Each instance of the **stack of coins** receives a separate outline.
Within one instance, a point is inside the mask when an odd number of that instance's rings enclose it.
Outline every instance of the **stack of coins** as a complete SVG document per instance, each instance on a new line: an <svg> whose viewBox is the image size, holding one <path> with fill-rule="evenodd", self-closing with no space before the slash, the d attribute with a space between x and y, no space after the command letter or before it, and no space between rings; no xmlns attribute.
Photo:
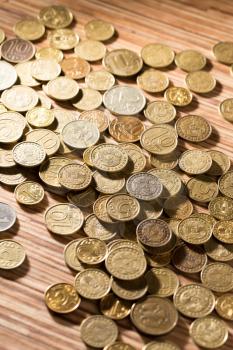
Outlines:
<svg viewBox="0 0 233 350"><path fill-rule="evenodd" d="M211 124L202 116L193 114L177 117L177 112L192 102L193 94L207 94L215 89L216 81L212 74L203 70L207 60L199 51L187 50L176 53L164 43L150 43L144 46L139 54L129 49L107 49L107 41L114 37L115 29L113 25L100 19L93 19L84 26L85 39L80 40L78 33L69 27L73 20L73 12L62 6L49 6L41 10L37 19L24 19L14 25L15 38L5 39L4 31L0 31L1 50L0 75L1 104L0 109L0 183L15 187L15 198L22 206L37 205L43 200L45 190L64 196L61 202L47 208L44 219L48 230L57 235L79 234L64 247L64 260L69 268L77 272L73 284L59 281L45 291L45 303L51 311L63 314L76 311L82 299L99 303L99 314L87 317L80 326L81 337L88 346L108 350L134 350L131 345L118 341L117 321L128 317L139 332L151 336L160 336L172 331L176 327L180 314L192 320L190 334L196 344L209 349L219 347L227 341L228 328L222 319L233 320L233 269L229 263L233 258L233 174L229 157L220 151L200 149L198 144L209 138L212 132ZM24 250L13 240L1 240L0 250L8 254L0 254L0 268L15 268L25 259ZM233 43L218 43L212 48L216 59L226 64L233 64ZM169 78L162 68L168 70L174 60L177 67L187 73L183 86L170 86ZM158 338L144 346L143 350L180 350L176 344ZM0 211L8 220L1 220L0 231L8 229L14 223L15 215L1 203ZM221 102L220 111L227 120L233 121L233 98ZM179 275L198 274L198 282L180 285ZM36 48L32 42L43 37L48 28L48 46ZM121 77L135 77L135 86L120 82ZM152 94L164 92L164 100L147 94L148 102L143 92ZM180 147L185 139L187 150ZM101 69L96 65L102 60Z"/></svg>

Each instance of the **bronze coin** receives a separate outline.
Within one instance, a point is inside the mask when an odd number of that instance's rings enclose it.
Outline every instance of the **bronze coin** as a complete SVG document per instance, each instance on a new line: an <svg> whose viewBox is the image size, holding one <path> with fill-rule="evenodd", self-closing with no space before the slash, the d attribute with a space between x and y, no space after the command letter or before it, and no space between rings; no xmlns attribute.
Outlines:
<svg viewBox="0 0 233 350"><path fill-rule="evenodd" d="M136 142L140 140L141 135L144 130L144 126L140 119L135 117L129 116L121 116L117 118L116 118L110 123L109 128L109 132L110 134L116 141L121 142Z"/></svg>
<svg viewBox="0 0 233 350"><path fill-rule="evenodd" d="M143 244L150 247L159 247L164 245L168 243L171 238L172 234L171 230L166 222L162 220L156 219L148 219L141 221L137 227L136 232L138 240Z"/></svg>
<svg viewBox="0 0 233 350"><path fill-rule="evenodd" d="M179 270L185 273L196 273L201 271L206 264L207 262L207 257L204 251L201 247L197 246L191 246L184 244L182 244L182 245L176 248L173 254L172 258L172 262L175 267Z"/></svg>
<svg viewBox="0 0 233 350"><path fill-rule="evenodd" d="M6 61L14 63L19 63L23 62L28 61L34 56L35 52L35 48L33 44L29 41L23 39L17 38L12 38L14 39L9 39L4 42L1 46L1 55Z"/></svg>

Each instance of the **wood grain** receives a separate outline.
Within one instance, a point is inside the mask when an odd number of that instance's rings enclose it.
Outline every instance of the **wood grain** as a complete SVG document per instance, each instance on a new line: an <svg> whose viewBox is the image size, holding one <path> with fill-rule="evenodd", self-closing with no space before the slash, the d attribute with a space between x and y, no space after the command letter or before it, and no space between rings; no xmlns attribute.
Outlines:
<svg viewBox="0 0 233 350"><path fill-rule="evenodd" d="M215 61L211 51L212 46L219 40L233 41L233 4L231 0L173 0L141 0L136 1L130 0L78 0L59 0L64 4L71 8L77 20L74 26L81 38L84 38L83 25L94 17L103 19L114 23L118 33L117 40L113 40L107 45L109 49L127 47L139 52L142 46L151 42L162 42L168 44L176 51L191 48L199 50L209 59L207 69L211 71L218 81L217 87L214 92L203 97L199 96L194 99L192 105L179 111L179 115L183 115L189 112L202 115L209 120L213 127L213 134L206 142L202 143L197 147L220 150L232 157L233 137L233 126L218 115L218 104L225 98L232 97L233 91L233 79L230 75L229 68ZM27 261L17 270L9 272L0 272L0 350L82 350L86 348L80 339L79 326L81 321L90 313L98 312L98 306L83 301L80 307L74 314L63 317L55 316L48 311L44 303L43 293L50 284L62 281L73 282L74 274L64 265L63 254L64 245L77 236L66 238L55 237L48 232L44 224L43 216L45 209L50 205L66 199L47 193L43 202L34 209L19 206L15 201L12 190L1 186L0 191L1 201L7 202L17 210L18 221L10 232L1 233L1 238L14 238L25 246L27 253ZM1 0L0 9L1 27L5 30L8 37L13 36L12 27L19 19L32 16L36 16L41 8L50 4L55 4L53 0ZM164 338L172 340L180 345L181 349L190 350L198 349L189 336L189 320L181 317L175 330ZM119 322L120 338L132 345L139 350L149 339L142 336L133 328L129 321ZM184 86L185 73L173 66L166 71L173 85ZM233 326L229 324L230 334L228 342L222 349L229 350L233 348ZM149 101L158 98L152 95L147 95ZM192 147L185 143L181 143L180 148ZM37 45L46 47L46 40ZM187 279L181 277L182 282Z"/></svg>

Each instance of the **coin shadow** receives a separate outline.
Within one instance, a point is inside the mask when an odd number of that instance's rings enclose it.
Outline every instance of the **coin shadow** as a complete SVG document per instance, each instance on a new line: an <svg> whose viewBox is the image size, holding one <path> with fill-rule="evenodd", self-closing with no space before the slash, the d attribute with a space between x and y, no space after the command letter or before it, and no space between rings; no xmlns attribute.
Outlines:
<svg viewBox="0 0 233 350"><path fill-rule="evenodd" d="M79 230L79 231L73 234L67 235L62 235L56 234L48 230L47 230L53 239L54 239L60 243L67 245L70 241L80 238L82 238L86 237L86 236L83 231Z"/></svg>
<svg viewBox="0 0 233 350"><path fill-rule="evenodd" d="M206 64L204 68L201 70L209 72L210 71L213 69L213 65L210 59L206 58Z"/></svg>
<svg viewBox="0 0 233 350"><path fill-rule="evenodd" d="M197 98L194 94L192 100L192 101L189 105L182 107L181 108L177 107L177 111L178 113L180 112L184 112L182 113L188 114L193 111L197 109L199 105L199 103Z"/></svg>
<svg viewBox="0 0 233 350"><path fill-rule="evenodd" d="M30 263L28 258L27 255L23 263L17 268L10 270L6 270L0 269L0 277L10 280L16 281L18 279L23 277L27 274L30 269Z"/></svg>
<svg viewBox="0 0 233 350"><path fill-rule="evenodd" d="M12 236L12 235L16 235L19 231L20 227L20 223L17 217L14 224L9 230L9 234Z"/></svg>
<svg viewBox="0 0 233 350"><path fill-rule="evenodd" d="M106 40L102 43L104 43L104 45L109 45L115 42L119 37L119 33L115 28L114 34L110 39Z"/></svg>
<svg viewBox="0 0 233 350"><path fill-rule="evenodd" d="M223 89L223 85L217 80L216 81L216 85L214 89L210 92L205 94L202 94L202 97L206 98L210 98L217 97L221 93Z"/></svg>

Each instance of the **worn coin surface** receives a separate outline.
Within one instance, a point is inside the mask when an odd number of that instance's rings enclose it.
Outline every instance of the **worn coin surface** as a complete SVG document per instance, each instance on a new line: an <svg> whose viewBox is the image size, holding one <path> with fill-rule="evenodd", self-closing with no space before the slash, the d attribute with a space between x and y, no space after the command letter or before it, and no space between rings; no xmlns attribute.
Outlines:
<svg viewBox="0 0 233 350"><path fill-rule="evenodd" d="M126 280L122 280L114 278L113 277L112 288L113 292L119 297L125 300L136 300L142 298L146 293L148 289L147 281L146 280L144 276L142 276L137 279L131 280L130 281Z"/></svg>
<svg viewBox="0 0 233 350"><path fill-rule="evenodd" d="M204 94L210 92L214 89L216 85L216 81L214 77L208 72L204 71L194 71L196 72L192 72L188 73L185 79L188 88L192 91L200 94Z"/></svg>
<svg viewBox="0 0 233 350"><path fill-rule="evenodd" d="M45 32L45 28L43 24L38 20L33 18L29 19L24 19L16 23L13 29L16 35L22 39L32 41L40 39L44 34Z"/></svg>
<svg viewBox="0 0 233 350"><path fill-rule="evenodd" d="M99 108L101 106L102 102L102 96L100 92L96 90L89 88L82 88L80 91L82 92L76 97L78 98L79 96L79 100L73 104L74 107L81 111L88 111Z"/></svg>
<svg viewBox="0 0 233 350"><path fill-rule="evenodd" d="M79 38L78 34L71 29L70 29L64 28L66 29L57 29L53 31L49 32L48 39L50 46L57 49L62 50L70 50L76 47L76 46L79 42Z"/></svg>
<svg viewBox="0 0 233 350"><path fill-rule="evenodd" d="M104 194L112 194L116 193L120 191L124 188L125 182L125 178L122 174L120 175L116 173L113 173L96 171L93 174L93 178L95 182L96 187L96 190Z"/></svg>
<svg viewBox="0 0 233 350"><path fill-rule="evenodd" d="M51 125L54 121L54 117L53 110L48 109L44 107L37 107L30 109L26 114L26 119L27 121L32 127L37 128L45 128Z"/></svg>
<svg viewBox="0 0 233 350"><path fill-rule="evenodd" d="M178 236L184 240L185 242L198 245L206 243L210 238L212 234L212 225L205 220L199 217L188 217L180 222L178 226Z"/></svg>
<svg viewBox="0 0 233 350"><path fill-rule="evenodd" d="M155 43L151 44L149 44L143 47L141 51L141 56L145 64L146 64L151 67L156 68L160 68L169 66L173 61L175 55L173 50L169 47L163 44Z"/></svg>
<svg viewBox="0 0 233 350"><path fill-rule="evenodd" d="M38 101L38 96L35 90L27 86L20 85L16 85L5 91L4 90L1 96L1 100L5 106L9 109L13 111L21 112L25 112L31 109L37 105Z"/></svg>
<svg viewBox="0 0 233 350"><path fill-rule="evenodd" d="M177 87L173 86L175 87L171 87L166 90L164 95L167 101L169 102L175 106L181 107L189 105L192 101L192 94L188 89L181 87Z"/></svg>
<svg viewBox="0 0 233 350"><path fill-rule="evenodd" d="M95 238L87 238L85 237L77 244L76 249L76 254L79 260L83 263L90 265L95 265L100 263L105 260L105 258L107 254L107 247L105 243L99 239Z"/></svg>
<svg viewBox="0 0 233 350"><path fill-rule="evenodd" d="M176 195L180 192L181 192L182 186L182 182L179 176L176 172L171 170L157 169L153 169L149 170L149 173L152 174L157 177L162 184L163 186L163 190L160 196L160 198L165 198Z"/></svg>
<svg viewBox="0 0 233 350"><path fill-rule="evenodd" d="M223 293L231 291L233 287L233 268L229 265L225 263L219 262L213 262L215 263L210 263L206 265L203 269L201 273L201 280L204 286L205 286L215 292L221 292Z"/></svg>
<svg viewBox="0 0 233 350"><path fill-rule="evenodd" d="M86 190L78 192L72 191L68 192L67 197L68 201L72 204L76 205L78 207L83 208L87 208L94 204L97 198L97 192L91 187L90 187L86 189Z"/></svg>
<svg viewBox="0 0 233 350"><path fill-rule="evenodd" d="M120 299L112 293L110 293L101 299L100 304L100 309L102 313L103 314L109 318L112 319L116 320L120 320L125 318L130 314L131 306L132 305L130 301Z"/></svg>
<svg viewBox="0 0 233 350"><path fill-rule="evenodd" d="M24 261L26 257L26 255L24 247L19 243L14 240L8 239L2 239L4 240L0 240L0 269L8 270L16 268L20 266ZM0 203L0 211L1 209L1 204L3 203Z"/></svg>
<svg viewBox="0 0 233 350"><path fill-rule="evenodd" d="M215 238L224 243L231 244L233 244L233 224L232 220L221 220L217 222L216 222L214 226L213 227L213 234L215 237Z"/></svg>
<svg viewBox="0 0 233 350"><path fill-rule="evenodd" d="M93 207L93 212L97 217L100 221L102 221L106 223L111 223L115 222L109 215L107 211L106 205L108 200L111 196L109 195L102 195L94 202Z"/></svg>
<svg viewBox="0 0 233 350"><path fill-rule="evenodd" d="M61 65L62 70L66 76L72 79L74 79L76 80L85 78L89 73L91 68L89 63L85 60L79 57L69 57L62 60Z"/></svg>
<svg viewBox="0 0 233 350"><path fill-rule="evenodd" d="M213 199L218 195L218 185L214 180L214 179L208 176L204 175L200 175L193 178L191 179L187 182L186 187L188 191L188 194L190 198L196 201L206 203L204 202L209 202Z"/></svg>
<svg viewBox="0 0 233 350"><path fill-rule="evenodd" d="M65 165L73 163L72 159L67 158L63 157L51 157L43 162L40 167L39 174L40 179L47 185L52 187L61 188L58 177L59 170Z"/></svg>
<svg viewBox="0 0 233 350"><path fill-rule="evenodd" d="M216 176L222 175L228 171L231 165L231 163L230 159L227 155L220 151L215 150L211 150L209 151L208 151L212 158L212 165L208 172L208 174Z"/></svg>
<svg viewBox="0 0 233 350"><path fill-rule="evenodd" d="M140 147L132 143L124 143L119 145L127 152L128 156L128 162L124 170L122 171L126 174L131 174L143 171L146 165L147 161L147 160Z"/></svg>
<svg viewBox="0 0 233 350"><path fill-rule="evenodd" d="M148 92L152 93L156 93L164 91L168 87L169 83L169 79L168 78L164 73L154 69L150 69L146 70L141 74L137 77L137 85L142 89Z"/></svg>
<svg viewBox="0 0 233 350"><path fill-rule="evenodd" d="M33 57L35 53L35 48L33 44L30 41L19 38L11 38L13 39L8 39L1 44L1 57L5 60L12 63L18 63L28 61L33 58Z"/></svg>
<svg viewBox="0 0 233 350"><path fill-rule="evenodd" d="M92 40L103 41L109 40L114 34L115 30L113 25L112 24L100 19L93 19L84 25L84 30L87 38Z"/></svg>
<svg viewBox="0 0 233 350"><path fill-rule="evenodd" d="M49 81L59 76L61 72L61 67L58 62L55 59L41 58L32 62L31 69L31 75L36 79L40 81Z"/></svg>
<svg viewBox="0 0 233 350"><path fill-rule="evenodd" d="M221 197L219 196L210 201L208 207L210 214L211 215L217 219L220 220L229 220L233 219L233 199L226 197Z"/></svg>
<svg viewBox="0 0 233 350"><path fill-rule="evenodd" d="M205 140L211 135L212 129L211 125L209 124L207 120L200 116L196 115L187 115L180 118L176 121L176 130L179 136L180 137L188 141L193 142L201 142Z"/></svg>
<svg viewBox="0 0 233 350"><path fill-rule="evenodd" d="M168 297L174 294L176 291L179 285L179 280L177 276L173 271L168 268L167 268L161 267L163 268L153 268L148 271L145 276L148 286L148 290L149 294L152 294L161 297Z"/></svg>
<svg viewBox="0 0 233 350"><path fill-rule="evenodd" d="M100 132L100 133L105 131L108 128L109 124L109 119L107 113L104 112L104 111L96 109L92 110L84 111L79 115L79 120L86 120L91 122L95 124L98 128Z"/></svg>
<svg viewBox="0 0 233 350"><path fill-rule="evenodd" d="M79 307L81 300L81 299L77 293L73 285L66 283L56 283L58 284L54 284L47 288L45 292L45 302L48 308L54 312L64 314L69 313L74 311Z"/></svg>
<svg viewBox="0 0 233 350"><path fill-rule="evenodd" d="M170 103L166 101L155 101L148 103L144 111L144 114L147 119L154 124L158 124L169 123L176 117L176 110L174 106Z"/></svg>
<svg viewBox="0 0 233 350"><path fill-rule="evenodd" d="M199 52L195 50L184 50L176 54L175 59L175 64L181 69L187 72L199 71L205 67L207 60L206 62L206 57Z"/></svg>
<svg viewBox="0 0 233 350"><path fill-rule="evenodd" d="M2 232L10 229L14 224L16 220L16 214L15 210L6 203L0 202L0 232Z"/></svg>
<svg viewBox="0 0 233 350"><path fill-rule="evenodd" d="M13 85L14 85L17 79L17 72L14 66L9 63L2 60L0 60L0 89L1 91L9 88Z"/></svg>
<svg viewBox="0 0 233 350"><path fill-rule="evenodd" d="M124 169L128 162L128 155L125 150L120 147L119 145L111 144L100 144L93 148L90 155L90 159L94 167L98 169L99 170L107 172L116 172L120 171Z"/></svg>
<svg viewBox="0 0 233 350"><path fill-rule="evenodd" d="M82 190L89 186L92 180L92 175L91 171L87 166L83 164L73 163L74 164L69 164L65 165L61 168L60 169L58 173L58 179L60 184L64 187L70 190L78 190L76 191Z"/></svg>
<svg viewBox="0 0 233 350"><path fill-rule="evenodd" d="M114 49L106 54L103 60L103 64L106 69L107 70L113 74L119 76L123 77L127 77L132 76L136 74L142 69L143 63L143 62L140 56L135 52L131 50L127 49Z"/></svg>
<svg viewBox="0 0 233 350"><path fill-rule="evenodd" d="M216 44L215 44L213 48L213 52L215 57L218 61L228 65L233 64L233 42L221 41Z"/></svg>
<svg viewBox="0 0 233 350"><path fill-rule="evenodd" d="M189 174L194 175L202 174L208 171L211 167L212 163L212 159L209 153L201 150L195 149L191 150L188 150L182 153L182 154L179 160L179 166L181 170Z"/></svg>
<svg viewBox="0 0 233 350"><path fill-rule="evenodd" d="M215 306L215 310L217 311L218 315L227 320L233 321L233 294L231 293L227 293L222 295L217 298Z"/></svg>
<svg viewBox="0 0 233 350"><path fill-rule="evenodd" d="M47 85L47 89L48 95L54 99L61 101L64 101L72 99L77 95L79 91L79 87L78 83L74 80L65 76L61 76L49 81Z"/></svg>
<svg viewBox="0 0 233 350"><path fill-rule="evenodd" d="M69 26L71 23L73 19L73 15L71 11L67 8L63 6L59 5L54 5L46 7L45 7L41 9L39 14L39 18L45 26L51 29L63 28Z"/></svg>
<svg viewBox="0 0 233 350"><path fill-rule="evenodd" d="M201 247L197 246L193 246L184 244L175 249L172 258L172 262L175 267L179 270L185 273L196 273L201 271L206 264L207 262L207 257L204 251Z"/></svg>
<svg viewBox="0 0 233 350"><path fill-rule="evenodd" d="M140 205L136 198L126 194L120 194L120 193L112 196L107 200L106 204L106 208L107 212L110 216L112 219L122 221L129 221L134 219L139 215L140 209Z"/></svg>
<svg viewBox="0 0 233 350"><path fill-rule="evenodd" d="M140 119L132 116L119 116L111 121L109 125L109 132L110 134L116 141L121 142L136 142L140 140L141 135L145 128L144 125Z"/></svg>
<svg viewBox="0 0 233 350"><path fill-rule="evenodd" d="M45 160L46 154L46 153L43 147L39 144L35 142L25 141L19 143L15 146L14 147L12 151L14 161L18 164L22 166L29 167L34 167L39 165Z"/></svg>
<svg viewBox="0 0 233 350"><path fill-rule="evenodd" d="M137 173L130 176L127 181L126 184L126 189L129 194L139 199L147 201L153 200L157 198L161 195L163 189L163 185L162 184L157 177L151 174L143 172L139 173Z"/></svg>
<svg viewBox="0 0 233 350"><path fill-rule="evenodd" d="M27 205L34 205L39 203L43 200L44 196L44 190L42 186L38 183L33 181L26 181L16 186L14 194L16 199L19 203Z"/></svg>
<svg viewBox="0 0 233 350"><path fill-rule="evenodd" d="M82 40L84 41L80 41L77 46L76 45L74 51L76 55L90 62L98 61L102 59L105 56L106 52L106 46L102 43L100 41L92 40Z"/></svg>
<svg viewBox="0 0 233 350"><path fill-rule="evenodd" d="M139 241L144 245L151 247L159 247L166 244L170 241L172 234L172 233L168 225L165 221L158 219L148 219L141 221L138 225L136 230L136 234Z"/></svg>

